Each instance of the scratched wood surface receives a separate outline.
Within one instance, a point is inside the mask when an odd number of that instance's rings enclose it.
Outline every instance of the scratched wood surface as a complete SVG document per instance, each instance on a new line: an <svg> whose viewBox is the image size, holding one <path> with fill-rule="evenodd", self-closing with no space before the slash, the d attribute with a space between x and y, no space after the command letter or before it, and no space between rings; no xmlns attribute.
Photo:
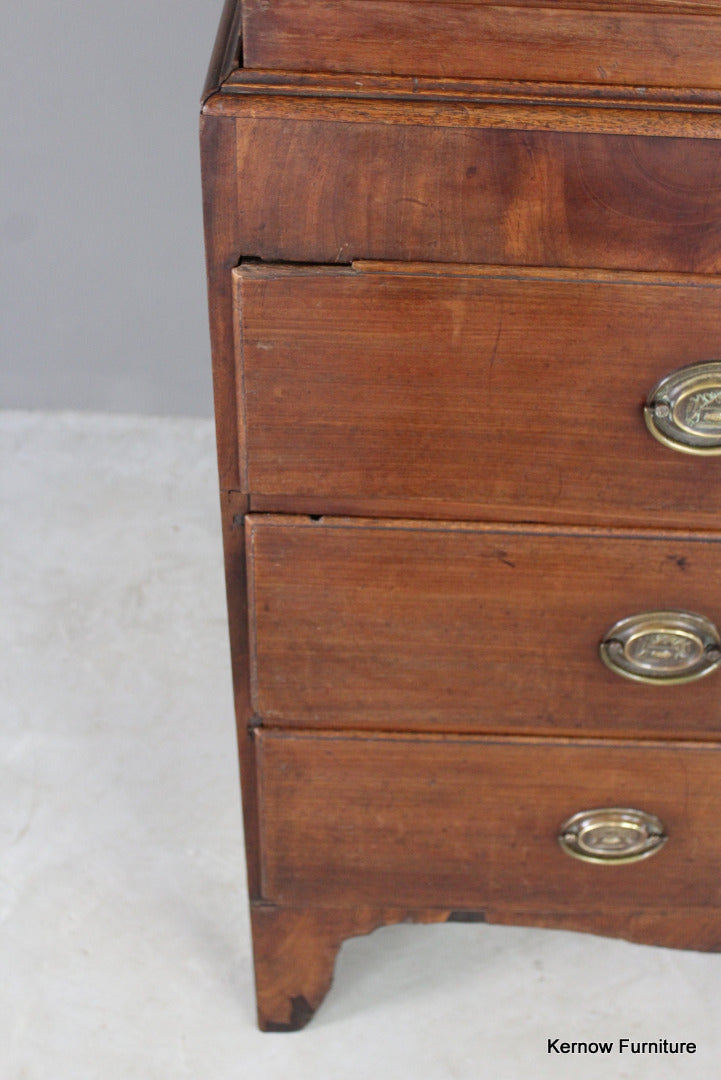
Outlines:
<svg viewBox="0 0 721 1080"><path fill-rule="evenodd" d="M238 383L244 387L243 473L247 491L269 495L313 497L323 513L323 499L432 499L446 501L482 507L485 518L502 518L521 507L527 520L716 526L721 512L720 458L697 458L665 448L648 433L642 414L646 397L659 380L679 367L716 358L721 344L721 278L694 279L530 272L507 273L503 269L382 266L367 268L261 266L250 263L235 272L240 338Z"/></svg>

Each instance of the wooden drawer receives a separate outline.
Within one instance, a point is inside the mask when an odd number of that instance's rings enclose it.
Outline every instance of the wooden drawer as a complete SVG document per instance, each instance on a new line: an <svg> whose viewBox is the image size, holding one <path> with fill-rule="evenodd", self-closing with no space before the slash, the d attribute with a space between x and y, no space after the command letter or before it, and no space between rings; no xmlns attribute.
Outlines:
<svg viewBox="0 0 721 1080"><path fill-rule="evenodd" d="M248 521L252 706L267 725L405 730L647 736L701 738L721 731L721 700L718 671L685 685L651 685L633 682L605 668L598 648L611 627L622 618L665 609L692 611L721 626L721 544L718 539L677 535L607 533L588 530L370 520L309 519L251 515Z"/></svg>
<svg viewBox="0 0 721 1080"><path fill-rule="evenodd" d="M236 186L239 212L234 244L238 253L267 260L345 264L357 259L428 260L447 262L588 267L710 273L721 271L721 204L719 124L715 115L699 113L687 121L676 109L657 114L644 110L555 106L536 101L533 106L394 100L347 100L343 97L310 98L266 94L258 97L227 96L222 102L222 117L235 120L231 182ZM685 134L685 138L663 136L664 129ZM697 129L710 137L691 137Z"/></svg>
<svg viewBox="0 0 721 1080"><path fill-rule="evenodd" d="M486 0L434 0L281 0L243 0L244 66L250 68L313 71L401 73L425 75L658 86L721 87L718 53L721 48L721 21L718 4L710 0L667 0L662 4L639 0L612 0L602 5L592 0L580 3L534 0L515 0L511 6ZM653 9L665 11L661 20Z"/></svg>
<svg viewBox="0 0 721 1080"><path fill-rule="evenodd" d="M295 508L312 512L359 512L352 500L364 500L361 512L372 513L373 499L385 514L715 528L721 512L720 458L699 458L667 448L648 434L642 409L649 391L670 371L721 356L721 280L562 272L377 264L350 268L247 264L234 272L240 333L238 355L244 429L241 433L242 484L248 492L306 500Z"/></svg>
<svg viewBox="0 0 721 1080"><path fill-rule="evenodd" d="M257 734L259 786L262 793L260 833L263 898L278 903L433 906L477 910L502 905L507 914L517 909L590 912L717 907L721 899L721 842L718 825L721 808L721 754L717 747L704 746L422 737L262 732ZM567 856L556 842L560 826L579 811L624 806L658 816L668 838L663 848L642 861L626 865L593 865Z"/></svg>

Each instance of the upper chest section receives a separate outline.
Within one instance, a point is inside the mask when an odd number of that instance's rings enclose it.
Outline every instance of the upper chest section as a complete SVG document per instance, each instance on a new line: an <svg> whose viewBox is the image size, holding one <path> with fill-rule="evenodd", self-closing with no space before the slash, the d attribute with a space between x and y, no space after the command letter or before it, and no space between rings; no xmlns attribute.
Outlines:
<svg viewBox="0 0 721 1080"><path fill-rule="evenodd" d="M516 0L508 4L486 0L254 0L242 0L243 61L246 68L309 72L339 72L455 78L554 81L619 86L721 88L721 4L716 0Z"/></svg>

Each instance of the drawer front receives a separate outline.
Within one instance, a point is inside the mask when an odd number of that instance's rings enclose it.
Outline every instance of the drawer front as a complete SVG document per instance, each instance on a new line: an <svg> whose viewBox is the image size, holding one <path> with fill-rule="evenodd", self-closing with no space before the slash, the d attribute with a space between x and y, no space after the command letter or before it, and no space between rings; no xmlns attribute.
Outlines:
<svg viewBox="0 0 721 1080"><path fill-rule="evenodd" d="M404 730L619 735L637 734L697 738L721 731L720 672L680 685L636 683L606 667L598 648L618 620L660 610L685 610L705 617L721 628L721 542L677 536L606 534L582 531L337 519L311 519L250 515L248 529L253 707L267 724Z"/></svg>
<svg viewBox="0 0 721 1080"><path fill-rule="evenodd" d="M259 731L257 741L261 807L262 895L274 903L342 903L482 909L493 904L544 911L618 911L717 906L721 900L721 842L718 829L721 783L721 753L718 748L666 745L561 743L556 741L447 739L429 737L313 735ZM567 856L558 843L560 827L578 812L603 808L631 808L659 818L667 842L642 862L599 866Z"/></svg>
<svg viewBox="0 0 721 1080"><path fill-rule="evenodd" d="M247 491L265 494L332 499L424 499L466 504L451 516L642 525L716 527L721 510L720 457L701 458L668 448L648 434L643 406L651 389L671 371L721 357L721 279L680 279L555 273L421 267L416 272L382 264L374 269L245 265L235 275L240 324L239 373L245 420L241 449Z"/></svg>
<svg viewBox="0 0 721 1080"><path fill-rule="evenodd" d="M512 265L588 267L708 273L721 272L721 197L719 123L713 115L706 116L709 139L645 135L678 117L673 111L651 120L648 113L539 105L535 109L389 101L355 101L251 97L228 98L227 111L237 117L238 252L267 260L328 263L367 259L421 260ZM592 121L620 134L576 129Z"/></svg>
<svg viewBox="0 0 721 1080"><path fill-rule="evenodd" d="M243 0L244 67L296 71L368 72L490 79L531 80L673 87L720 87L718 55L721 44L721 22L717 5L703 0L696 5L664 1L662 13L632 9L645 6L617 0L603 5L515 1L511 6L480 0L450 3L439 0L421 3L412 0L302 0Z"/></svg>

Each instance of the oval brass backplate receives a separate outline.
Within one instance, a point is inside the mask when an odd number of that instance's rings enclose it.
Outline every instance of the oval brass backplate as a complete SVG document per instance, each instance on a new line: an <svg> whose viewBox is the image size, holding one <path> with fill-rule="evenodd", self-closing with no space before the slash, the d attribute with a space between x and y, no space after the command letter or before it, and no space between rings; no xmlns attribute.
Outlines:
<svg viewBox="0 0 721 1080"><path fill-rule="evenodd" d="M662 444L683 453L708 456L721 454L721 361L710 361L680 369L663 378L649 393L644 411L645 420L650 433Z"/></svg>
<svg viewBox="0 0 721 1080"><path fill-rule="evenodd" d="M611 627L600 646L600 654L603 661L612 671L628 679L658 685L671 685L693 681L712 673L721 663L721 639L715 625L704 616L685 611L655 611L634 615L620 620Z"/></svg>
<svg viewBox="0 0 721 1080"><path fill-rule="evenodd" d="M607 865L626 864L644 859L658 851L667 840L663 825L657 816L636 809L612 807L582 811L573 815L560 828L558 838L561 848L569 855L583 861Z"/></svg>

